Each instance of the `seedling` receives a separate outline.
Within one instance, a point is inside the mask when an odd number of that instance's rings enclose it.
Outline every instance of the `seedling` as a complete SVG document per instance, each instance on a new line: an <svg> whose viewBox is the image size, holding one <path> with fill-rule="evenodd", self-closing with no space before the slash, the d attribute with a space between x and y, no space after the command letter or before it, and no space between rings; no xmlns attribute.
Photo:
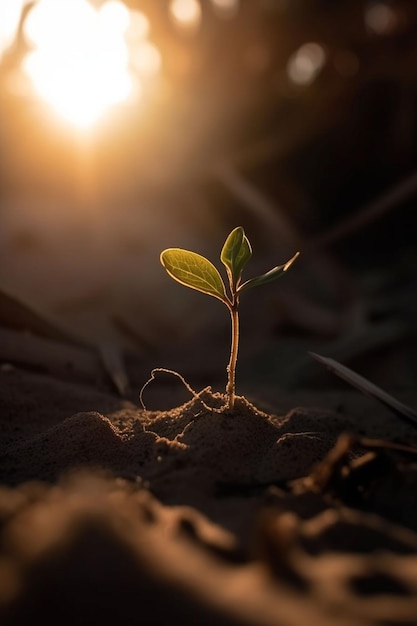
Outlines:
<svg viewBox="0 0 417 626"><path fill-rule="evenodd" d="M167 272L173 279L186 286L221 300L229 310L231 318L231 347L230 358L227 368L228 380L226 388L226 408L232 413L235 402L235 375L238 352L239 336L239 308L240 296L250 289L274 281L285 273L298 257L299 251L283 265L277 266L260 276L241 282L242 272L252 255L251 245L242 227L237 227L228 236L221 252L220 259L226 268L229 284L229 292L218 270L208 259L196 253L178 248L170 248L163 251L160 256L161 262Z"/></svg>

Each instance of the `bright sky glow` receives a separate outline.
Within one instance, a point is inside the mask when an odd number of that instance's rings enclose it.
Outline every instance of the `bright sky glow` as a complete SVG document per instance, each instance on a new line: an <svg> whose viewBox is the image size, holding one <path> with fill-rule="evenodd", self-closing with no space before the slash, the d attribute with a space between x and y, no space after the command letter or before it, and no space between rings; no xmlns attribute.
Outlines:
<svg viewBox="0 0 417 626"><path fill-rule="evenodd" d="M87 128L93 125L112 107L128 99L135 85L135 93L140 93L140 85L134 83L130 68L134 63L128 41L133 38L139 41L148 34L149 26L147 18L138 11L131 12L120 0L108 0L97 10L86 0L40 0L30 12L25 24L25 37L35 48L24 60L24 68L38 93L65 119L80 128ZM142 74L157 74L161 64L159 51L148 42L149 47L142 55Z"/></svg>
<svg viewBox="0 0 417 626"><path fill-rule="evenodd" d="M202 11L200 3L196 0L171 0L169 7L170 13L173 20L178 26L186 30L193 31L197 30L200 25L202 17Z"/></svg>
<svg viewBox="0 0 417 626"><path fill-rule="evenodd" d="M318 43L307 43L303 45L289 58L287 66L287 73L292 82L296 84L305 86L311 84L323 67L326 60L325 50Z"/></svg>

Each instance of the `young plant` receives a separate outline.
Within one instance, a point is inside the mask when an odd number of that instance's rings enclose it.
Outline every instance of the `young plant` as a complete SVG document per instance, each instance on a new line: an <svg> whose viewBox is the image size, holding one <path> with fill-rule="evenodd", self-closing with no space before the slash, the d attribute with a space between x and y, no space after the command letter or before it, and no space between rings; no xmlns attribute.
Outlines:
<svg viewBox="0 0 417 626"><path fill-rule="evenodd" d="M160 256L161 262L167 272L173 279L186 286L221 300L229 310L231 318L231 347L230 358L227 368L228 380L226 388L226 406L229 411L233 412L235 400L235 375L238 352L239 336L239 319L238 310L241 295L250 289L270 282L282 276L294 262L298 256L299 252L283 265L277 266L260 276L241 282L242 272L252 255L252 249L242 227L237 227L228 236L221 252L220 259L226 268L229 284L229 293L227 291L221 275L214 265L204 257L196 253L178 248L170 248L163 251Z"/></svg>

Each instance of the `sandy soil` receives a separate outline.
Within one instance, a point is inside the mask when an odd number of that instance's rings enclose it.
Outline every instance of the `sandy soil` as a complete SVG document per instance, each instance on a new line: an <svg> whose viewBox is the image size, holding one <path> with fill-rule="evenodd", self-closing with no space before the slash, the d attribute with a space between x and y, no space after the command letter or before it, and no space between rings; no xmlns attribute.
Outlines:
<svg viewBox="0 0 417 626"><path fill-rule="evenodd" d="M210 412L196 399L170 411L145 412L134 404L78 384L57 381L47 376L6 368L1 371L0 454L0 623L5 625L48 624L136 624L327 625L417 624L417 520L416 513L417 455L402 449L390 450L362 440L360 446L340 437L341 433L417 445L417 431L353 392L338 394L320 408L295 408L281 415L263 412L240 396L235 416ZM202 395L207 405L219 408L223 397L208 391ZM321 463L338 442L340 454L330 462Z"/></svg>

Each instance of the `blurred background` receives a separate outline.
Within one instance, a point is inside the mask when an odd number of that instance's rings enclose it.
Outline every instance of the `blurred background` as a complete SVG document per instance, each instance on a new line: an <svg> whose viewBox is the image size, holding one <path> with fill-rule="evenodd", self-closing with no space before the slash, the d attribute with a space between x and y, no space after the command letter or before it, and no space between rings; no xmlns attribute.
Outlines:
<svg viewBox="0 0 417 626"><path fill-rule="evenodd" d="M247 278L284 262L300 249L300 260L281 281L250 293L241 301L242 329L238 375L240 390L269 387L291 388L329 384L306 353L313 349L340 360L387 388L414 388L416 381L416 244L415 205L417 198L417 3L413 0L73 0L0 0L0 359L5 362L89 382L99 380L102 366L120 392L144 382L151 367L178 368L194 386L223 386L229 350L229 315L219 302L170 281L158 260L165 247L185 247L217 260L224 240L234 226L243 225L253 246L253 258L246 271Z"/></svg>

